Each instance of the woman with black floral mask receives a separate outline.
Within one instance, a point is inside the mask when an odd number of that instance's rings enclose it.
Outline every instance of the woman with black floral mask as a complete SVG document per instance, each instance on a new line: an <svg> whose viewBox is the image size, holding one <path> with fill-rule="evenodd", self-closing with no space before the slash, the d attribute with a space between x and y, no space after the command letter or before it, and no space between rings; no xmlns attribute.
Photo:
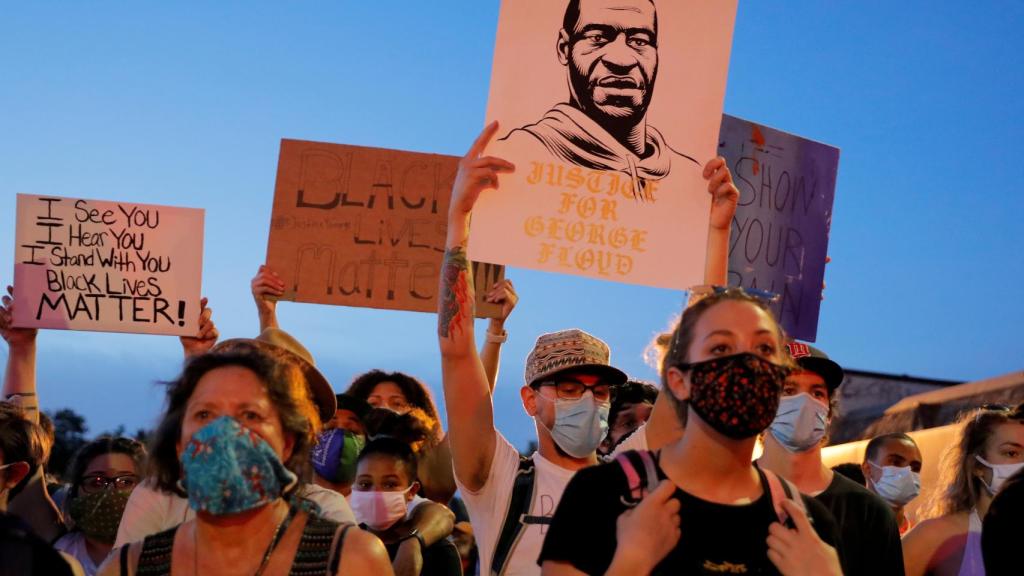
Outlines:
<svg viewBox="0 0 1024 576"><path fill-rule="evenodd" d="M547 535L540 558L544 574L710 574L733 573L762 574L841 574L836 549L836 525L822 505L800 496L785 480L759 470L750 462L757 436L770 425L775 415L787 369L782 331L763 303L737 288L713 293L688 307L675 329L662 366L663 383L680 419L688 424L682 438L658 452L633 452L620 456L615 462L579 471L566 489Z"/></svg>
<svg viewBox="0 0 1024 576"><path fill-rule="evenodd" d="M220 344L210 352L191 360L169 390L167 410L151 445L151 473L159 487L184 493L196 514L195 519L115 551L99 573L113 576L120 573L224 575L285 574L392 574L387 555L379 539L350 525L334 523L319 516L316 504L293 497L300 478L308 477L309 452L321 422L298 362L285 350L256 340L232 340Z"/></svg>
<svg viewBox="0 0 1024 576"><path fill-rule="evenodd" d="M145 457L145 449L141 443L129 438L103 436L85 445L76 453L68 469L67 478L71 481L68 498L64 504L66 515L71 518L71 531L53 544L55 548L72 556L81 564L87 576L93 576L112 550L119 524L129 496L139 483Z"/></svg>

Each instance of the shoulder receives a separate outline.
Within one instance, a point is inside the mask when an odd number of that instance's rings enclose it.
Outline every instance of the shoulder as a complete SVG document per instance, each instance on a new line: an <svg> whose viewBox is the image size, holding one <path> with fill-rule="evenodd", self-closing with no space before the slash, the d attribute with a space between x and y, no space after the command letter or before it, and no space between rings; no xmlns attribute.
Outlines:
<svg viewBox="0 0 1024 576"><path fill-rule="evenodd" d="M912 545L916 542L942 541L953 535L968 531L968 513L957 513L924 520L915 525L904 537L904 542Z"/></svg>
<svg viewBox="0 0 1024 576"><path fill-rule="evenodd" d="M341 553L341 560L337 574L385 574L390 573L391 565L389 556L382 542L375 536L350 524L337 526L337 538L344 537Z"/></svg>
<svg viewBox="0 0 1024 576"><path fill-rule="evenodd" d="M840 499L854 502L863 507L868 511L881 514L895 519L891 508L878 496L863 486L838 473L834 473L834 478L828 487L821 495L827 498Z"/></svg>
<svg viewBox="0 0 1024 576"><path fill-rule="evenodd" d="M325 518L338 523L355 522L355 517L346 499L342 494L309 482L300 489L299 497L315 505L318 509L316 513Z"/></svg>
<svg viewBox="0 0 1024 576"><path fill-rule="evenodd" d="M112 549L106 560L100 565L97 571L97 576L119 576L122 572L122 558L126 557L128 566L125 567L124 573L134 573L133 568L137 568L138 562L143 546L143 542L135 542L123 546Z"/></svg>

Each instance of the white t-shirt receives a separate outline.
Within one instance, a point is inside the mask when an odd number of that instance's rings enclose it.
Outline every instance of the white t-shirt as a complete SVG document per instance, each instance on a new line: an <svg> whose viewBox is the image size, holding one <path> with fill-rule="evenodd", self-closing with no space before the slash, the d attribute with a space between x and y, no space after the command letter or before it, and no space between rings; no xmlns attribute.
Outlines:
<svg viewBox="0 0 1024 576"><path fill-rule="evenodd" d="M512 490L519 463L519 454L503 435L496 433L495 451L487 481L479 491L473 492L456 480L468 513L480 554L480 574L490 573L493 554L510 505ZM505 576L539 575L541 571L537 562L549 522L554 513L566 486L576 471L561 468L536 452L532 456L535 467L535 483L534 496L526 520L527 526L511 553L506 565ZM647 450L646 427L642 426L617 446L612 456L627 450Z"/></svg>
<svg viewBox="0 0 1024 576"><path fill-rule="evenodd" d="M95 576L98 570L98 566L93 561L87 550L86 542L84 534L79 531L72 531L59 538L53 545L56 550L73 558L79 563L85 576Z"/></svg>
<svg viewBox="0 0 1024 576"><path fill-rule="evenodd" d="M145 482L133 490L125 509L118 530L115 547L142 540L147 536L165 531L193 518L195 514L189 506L187 499L156 489L151 483ZM320 508L323 517L337 523L355 523L355 518L344 496L331 490L312 484L305 484L300 490L300 496L317 504Z"/></svg>

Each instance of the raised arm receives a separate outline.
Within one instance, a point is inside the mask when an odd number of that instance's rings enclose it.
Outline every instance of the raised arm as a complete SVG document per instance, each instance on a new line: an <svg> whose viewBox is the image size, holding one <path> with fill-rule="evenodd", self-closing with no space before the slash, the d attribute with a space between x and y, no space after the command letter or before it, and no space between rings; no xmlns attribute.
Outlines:
<svg viewBox="0 0 1024 576"><path fill-rule="evenodd" d="M728 261L731 224L735 214L739 198L739 192L734 183L725 159L719 156L711 160L704 166L703 177L708 181L707 189L712 198L709 216L709 226L704 283L709 285L726 286L728 279ZM681 437L683 430L670 402L665 396L666 392L663 390L658 396L645 430L648 448L652 450L657 450Z"/></svg>
<svg viewBox="0 0 1024 576"><path fill-rule="evenodd" d="M13 328L13 287L7 285L7 295L3 296L0 308L0 334L9 346L1 399L10 400L20 405L28 418L38 425L39 421L39 407L36 386L36 340L38 329Z"/></svg>
<svg viewBox="0 0 1024 576"><path fill-rule="evenodd" d="M441 355L444 395L455 474L459 481L470 490L478 490L485 484L493 457L496 438L488 378L475 346L474 333L474 291L466 248L469 235L470 215L477 199L483 190L498 187L498 174L512 171L514 167L508 161L480 155L497 130L497 123L486 127L460 163L452 193L448 222L448 232L439 288L438 335Z"/></svg>
<svg viewBox="0 0 1024 576"><path fill-rule="evenodd" d="M276 312L277 301L284 293L285 283L275 272L265 265L261 265L256 276L251 280L251 291L258 313L261 332L268 328L279 328Z"/></svg>
<svg viewBox="0 0 1024 576"><path fill-rule="evenodd" d="M497 303L502 305L502 310L499 317L490 319L485 342L481 350L481 357L488 380L491 392L493 393L499 371L501 347L507 337L507 333L504 327L508 317L517 304L519 299L510 280L506 278L500 282L496 283L487 294L485 299L489 302Z"/></svg>

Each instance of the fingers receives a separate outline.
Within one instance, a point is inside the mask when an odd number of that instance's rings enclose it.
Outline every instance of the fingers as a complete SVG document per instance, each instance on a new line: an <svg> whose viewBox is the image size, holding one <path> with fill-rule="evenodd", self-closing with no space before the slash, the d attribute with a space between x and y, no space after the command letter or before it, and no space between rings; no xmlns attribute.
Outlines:
<svg viewBox="0 0 1024 576"><path fill-rule="evenodd" d="M508 161L501 158L488 156L474 159L467 164L467 168L473 169L480 168L487 168L499 173L512 173L515 169L515 165Z"/></svg>
<svg viewBox="0 0 1024 576"><path fill-rule="evenodd" d="M703 179L709 179L718 170L726 166L726 162L724 158L719 156L707 162L703 171Z"/></svg>
<svg viewBox="0 0 1024 576"><path fill-rule="evenodd" d="M501 303L507 300L516 300L518 299L511 281L509 279L505 279L498 282L490 288L485 296L485 301L497 303Z"/></svg>
<svg viewBox="0 0 1024 576"><path fill-rule="evenodd" d="M466 154L466 157L474 158L480 155L498 130L498 122L494 121L486 126L474 142Z"/></svg>
<svg viewBox="0 0 1024 576"><path fill-rule="evenodd" d="M278 274L265 265L261 265L256 276L253 279L251 283L251 291L256 296L263 296L268 295L276 297L280 297L284 295L285 287L285 283Z"/></svg>
<svg viewBox="0 0 1024 576"><path fill-rule="evenodd" d="M671 498L676 489L676 485L669 480L662 480L658 485L656 489L646 496L642 502L646 502L650 501L654 503L668 504L674 504L677 511L679 507L679 501ZM668 502L672 499L671 503Z"/></svg>
<svg viewBox="0 0 1024 576"><path fill-rule="evenodd" d="M816 534L807 517L805 511L792 500L788 499L782 500L782 506L793 522L797 531L802 534Z"/></svg>

